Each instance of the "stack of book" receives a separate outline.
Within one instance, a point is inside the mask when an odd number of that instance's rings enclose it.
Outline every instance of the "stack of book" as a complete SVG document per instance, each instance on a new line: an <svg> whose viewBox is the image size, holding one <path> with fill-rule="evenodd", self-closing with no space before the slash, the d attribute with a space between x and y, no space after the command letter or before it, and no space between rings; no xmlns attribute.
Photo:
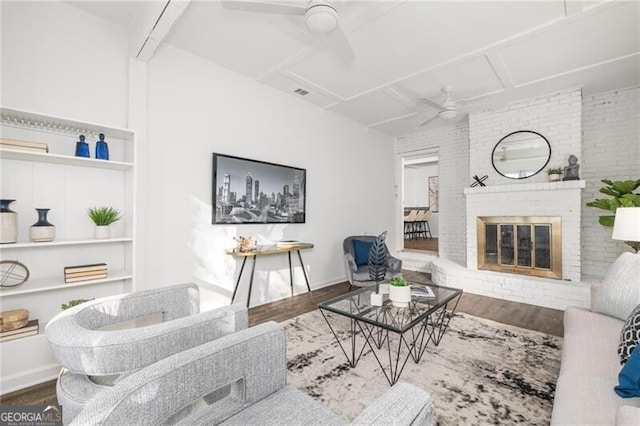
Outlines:
<svg viewBox="0 0 640 426"><path fill-rule="evenodd" d="M20 328L8 331L0 332L0 342L2 342L19 338L35 335L37 335L39 331L39 324L38 319L34 319L29 321L25 326Z"/></svg>
<svg viewBox="0 0 640 426"><path fill-rule="evenodd" d="M11 139L0 138L0 147L4 149L9 149L14 150L35 152L44 153L48 153L49 149L46 143L31 142Z"/></svg>
<svg viewBox="0 0 640 426"><path fill-rule="evenodd" d="M107 265L103 262L98 264L93 264L70 266L64 268L65 283L71 283L75 282L99 279L107 277Z"/></svg>
<svg viewBox="0 0 640 426"><path fill-rule="evenodd" d="M297 247L300 245L299 241L293 240L281 240L276 242L276 247L279 248L288 248Z"/></svg>

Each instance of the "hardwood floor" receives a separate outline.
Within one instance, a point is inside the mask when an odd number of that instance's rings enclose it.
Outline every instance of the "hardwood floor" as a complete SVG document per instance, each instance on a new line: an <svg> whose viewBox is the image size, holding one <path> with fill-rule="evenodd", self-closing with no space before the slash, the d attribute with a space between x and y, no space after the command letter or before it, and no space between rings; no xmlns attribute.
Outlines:
<svg viewBox="0 0 640 426"><path fill-rule="evenodd" d="M438 238L420 238L418 239L404 239L404 249L415 250L431 251L438 252Z"/></svg>
<svg viewBox="0 0 640 426"><path fill-rule="evenodd" d="M464 292L457 307L457 311L492 320L502 323L559 336L563 336L563 311L496 299ZM311 295L305 293L289 298L254 307L249 309L249 325L253 326L271 320L281 322L315 309L318 303L343 294L349 290L349 284L345 282L313 291ZM0 397L0 404L13 405L26 404L45 404L56 403L55 380L12 393ZM421 282L430 282L430 275L422 273L409 271L404 271L403 275L408 279Z"/></svg>

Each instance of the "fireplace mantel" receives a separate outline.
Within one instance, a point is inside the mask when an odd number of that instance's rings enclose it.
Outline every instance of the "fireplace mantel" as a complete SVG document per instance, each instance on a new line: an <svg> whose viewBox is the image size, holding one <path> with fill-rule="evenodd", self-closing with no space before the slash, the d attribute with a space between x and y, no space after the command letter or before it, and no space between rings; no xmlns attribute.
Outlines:
<svg viewBox="0 0 640 426"><path fill-rule="evenodd" d="M582 180L573 180L571 181L548 182L538 183L520 183L505 185L495 185L483 187L464 188L464 195L471 195L493 193L532 191L562 190L571 189L581 189L586 187L586 181Z"/></svg>

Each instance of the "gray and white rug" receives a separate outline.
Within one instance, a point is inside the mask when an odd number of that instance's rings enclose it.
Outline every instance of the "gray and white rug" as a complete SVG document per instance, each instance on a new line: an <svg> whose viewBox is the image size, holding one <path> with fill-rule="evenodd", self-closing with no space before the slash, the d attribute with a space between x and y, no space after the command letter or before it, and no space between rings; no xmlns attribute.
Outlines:
<svg viewBox="0 0 640 426"><path fill-rule="evenodd" d="M545 425L550 423L555 385L560 365L562 338L506 325L465 314L455 314L439 346L429 346L418 364L409 359L400 379L428 390L434 398L437 425L467 425L510 424ZM292 385L321 401L346 420L352 420L388 389L389 385L372 353L368 347L355 368L350 367L321 313L315 311L294 318L285 322L288 344L288 381ZM338 334L342 338L348 338L349 321L345 318L334 315L331 322L335 329L346 331Z"/></svg>

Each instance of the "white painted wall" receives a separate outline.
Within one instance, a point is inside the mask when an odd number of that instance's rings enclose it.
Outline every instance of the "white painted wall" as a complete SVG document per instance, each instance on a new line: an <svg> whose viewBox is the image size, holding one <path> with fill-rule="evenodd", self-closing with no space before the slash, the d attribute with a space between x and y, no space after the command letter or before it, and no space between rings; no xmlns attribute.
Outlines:
<svg viewBox="0 0 640 426"><path fill-rule="evenodd" d="M253 236L266 243L285 238L315 243L315 248L303 252L312 287L316 288L344 280L345 275L342 257L342 241L345 236L365 233L374 234L389 230L388 242L394 242L394 192L393 139L373 131L369 131L349 120L321 110L316 107L170 46L164 46L148 66L148 125L146 158L147 172L141 185L146 192L145 245L145 270L147 287L194 280L210 291L205 296L211 304L227 304L241 264L223 252L235 245L233 237L237 235ZM307 223L291 225L211 225L211 152L223 153L294 166L307 169ZM286 297L289 291L289 275L286 255L259 258L257 265L252 301L253 305ZM302 273L294 256L296 293L305 291ZM248 277L248 263L239 292L240 300L246 300Z"/></svg>
<svg viewBox="0 0 640 426"><path fill-rule="evenodd" d="M2 9L1 48L2 55L1 68L2 105L118 127L126 127L128 86L128 39L124 29L105 20L95 17L67 4L54 1L2 1Z"/></svg>

